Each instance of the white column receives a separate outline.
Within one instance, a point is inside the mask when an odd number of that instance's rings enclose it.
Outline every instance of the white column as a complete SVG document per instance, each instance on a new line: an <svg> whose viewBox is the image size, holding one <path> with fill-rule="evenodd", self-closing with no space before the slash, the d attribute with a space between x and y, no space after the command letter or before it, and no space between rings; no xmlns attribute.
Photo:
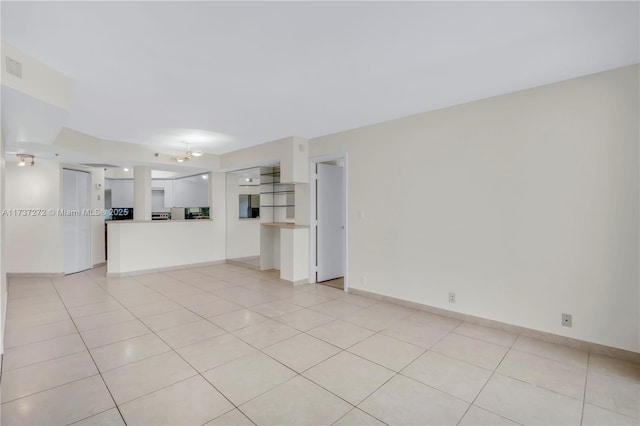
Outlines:
<svg viewBox="0 0 640 426"><path fill-rule="evenodd" d="M151 168L146 166L134 166L134 220L151 220L152 201L151 178Z"/></svg>

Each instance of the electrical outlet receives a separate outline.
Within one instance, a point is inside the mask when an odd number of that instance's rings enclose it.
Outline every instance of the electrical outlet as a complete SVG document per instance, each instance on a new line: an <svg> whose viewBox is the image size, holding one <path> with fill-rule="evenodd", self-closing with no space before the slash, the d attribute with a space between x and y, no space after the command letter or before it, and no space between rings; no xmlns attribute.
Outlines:
<svg viewBox="0 0 640 426"><path fill-rule="evenodd" d="M455 297L455 293L451 292L449 292L449 301L450 303L454 303L456 302Z"/></svg>
<svg viewBox="0 0 640 426"><path fill-rule="evenodd" d="M562 325L566 327L572 327L572 315L570 314L563 313L562 316Z"/></svg>
<svg viewBox="0 0 640 426"><path fill-rule="evenodd" d="M361 276L361 280L360 281L363 286L366 286L367 282L367 277L365 276Z"/></svg>

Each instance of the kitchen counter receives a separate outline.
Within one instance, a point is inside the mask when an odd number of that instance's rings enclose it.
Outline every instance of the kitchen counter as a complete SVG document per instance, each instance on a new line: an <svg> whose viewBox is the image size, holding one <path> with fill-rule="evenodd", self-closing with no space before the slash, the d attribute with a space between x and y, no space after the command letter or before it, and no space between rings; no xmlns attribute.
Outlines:
<svg viewBox="0 0 640 426"><path fill-rule="evenodd" d="M289 222L267 222L261 223L260 236L260 266L262 270L271 269L280 269L280 278L296 285L308 282L309 270L309 225L299 225Z"/></svg>
<svg viewBox="0 0 640 426"><path fill-rule="evenodd" d="M163 219L141 220L108 220L104 222L107 224L115 223L118 224L145 223L161 223L166 222L166 223L189 222L197 222L210 221L213 219L207 218L199 218L197 219Z"/></svg>
<svg viewBox="0 0 640 426"><path fill-rule="evenodd" d="M180 220L112 221L107 224L108 246L107 276L119 276L160 271L172 268L207 264L224 260L224 240L217 240L211 237L219 232L221 223L211 220Z"/></svg>
<svg viewBox="0 0 640 426"><path fill-rule="evenodd" d="M298 225L294 223L288 222L264 222L266 223L261 223L261 226L265 226L281 228L294 229L306 229L310 227L306 225Z"/></svg>

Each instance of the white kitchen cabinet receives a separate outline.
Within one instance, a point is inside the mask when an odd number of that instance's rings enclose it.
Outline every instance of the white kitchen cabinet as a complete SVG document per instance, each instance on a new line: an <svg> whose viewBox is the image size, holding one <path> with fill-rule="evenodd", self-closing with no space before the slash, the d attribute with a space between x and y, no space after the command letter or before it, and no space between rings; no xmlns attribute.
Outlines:
<svg viewBox="0 0 640 426"><path fill-rule="evenodd" d="M185 178L173 179L156 179L152 180L152 190L158 197L160 192L164 194L164 208L169 209L173 207L209 207L209 179L203 179L201 175ZM111 188L111 205L115 208L133 208L134 200L134 183L133 179L109 179L105 181L105 188Z"/></svg>
<svg viewBox="0 0 640 426"><path fill-rule="evenodd" d="M112 179L110 183L111 189L111 203L114 208L133 208L134 202L134 184L132 179Z"/></svg>
<svg viewBox="0 0 640 426"><path fill-rule="evenodd" d="M174 181L172 180L167 180L165 181L164 190L164 207L166 208L170 208L175 207L174 198Z"/></svg>
<svg viewBox="0 0 640 426"><path fill-rule="evenodd" d="M203 179L201 175L185 178L181 178L173 180L174 186L173 192L174 198L174 207L205 207L209 206L209 183L208 179Z"/></svg>

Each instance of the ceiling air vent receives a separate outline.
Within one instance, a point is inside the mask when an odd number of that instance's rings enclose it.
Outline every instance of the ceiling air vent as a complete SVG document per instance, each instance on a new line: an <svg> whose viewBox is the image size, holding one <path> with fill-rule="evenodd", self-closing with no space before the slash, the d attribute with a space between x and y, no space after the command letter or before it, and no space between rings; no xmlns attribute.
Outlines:
<svg viewBox="0 0 640 426"><path fill-rule="evenodd" d="M22 64L16 60L8 56L6 56L6 69L7 73L12 75L18 78L22 79Z"/></svg>
<svg viewBox="0 0 640 426"><path fill-rule="evenodd" d="M118 166L113 165L109 164L95 163L81 163L80 165L89 167L100 168L117 168Z"/></svg>

